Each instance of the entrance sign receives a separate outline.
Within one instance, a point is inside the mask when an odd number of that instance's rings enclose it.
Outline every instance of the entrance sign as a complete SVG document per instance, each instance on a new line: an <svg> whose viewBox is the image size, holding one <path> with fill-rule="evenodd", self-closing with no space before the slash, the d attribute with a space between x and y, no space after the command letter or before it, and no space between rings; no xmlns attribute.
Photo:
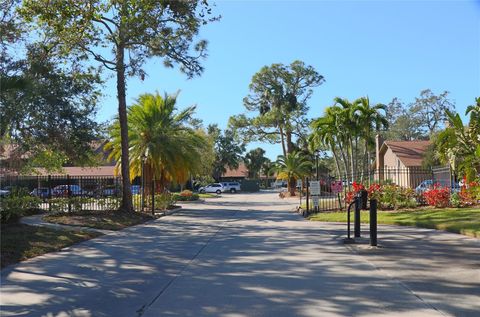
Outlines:
<svg viewBox="0 0 480 317"><path fill-rule="evenodd" d="M331 186L332 193L339 193L343 191L342 181L332 181Z"/></svg>
<svg viewBox="0 0 480 317"><path fill-rule="evenodd" d="M318 181L311 181L310 184L310 194L313 196L320 196L320 182Z"/></svg>

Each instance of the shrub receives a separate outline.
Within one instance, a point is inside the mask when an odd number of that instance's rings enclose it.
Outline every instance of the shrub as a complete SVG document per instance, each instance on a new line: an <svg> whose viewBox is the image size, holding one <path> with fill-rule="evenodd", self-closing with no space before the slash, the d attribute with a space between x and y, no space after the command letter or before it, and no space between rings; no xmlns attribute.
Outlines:
<svg viewBox="0 0 480 317"><path fill-rule="evenodd" d="M462 207L464 206L462 197L460 193L453 193L450 197L450 205L453 207L457 208Z"/></svg>
<svg viewBox="0 0 480 317"><path fill-rule="evenodd" d="M371 184L367 190L369 199L375 199L379 201L381 200L382 191L382 187L380 184L374 183L375 184Z"/></svg>
<svg viewBox="0 0 480 317"><path fill-rule="evenodd" d="M444 208L448 206L450 202L450 192L449 188L445 187L441 187L437 185L435 185L433 189L427 190L423 195L428 205L437 207L438 208Z"/></svg>
<svg viewBox="0 0 480 317"><path fill-rule="evenodd" d="M39 208L38 207L41 202L41 198L29 196L25 196L20 192L14 192L12 191L7 197L3 197L0 202L0 222L5 223L13 221L18 219L23 216L29 214L27 213L33 209Z"/></svg>
<svg viewBox="0 0 480 317"><path fill-rule="evenodd" d="M187 190L185 190L180 193L178 194L179 193L174 194L174 199L177 201L195 201L199 199L199 195L192 192L193 191Z"/></svg>
<svg viewBox="0 0 480 317"><path fill-rule="evenodd" d="M346 193L345 200L346 203L349 204L353 201L358 192L359 192L364 189L365 189L364 185L360 183L358 183L354 181L352 184L353 190L350 191Z"/></svg>
<svg viewBox="0 0 480 317"><path fill-rule="evenodd" d="M176 201L175 197L169 192L163 192L165 193L157 194L155 196L155 209L165 210L169 208L170 207L175 205Z"/></svg>

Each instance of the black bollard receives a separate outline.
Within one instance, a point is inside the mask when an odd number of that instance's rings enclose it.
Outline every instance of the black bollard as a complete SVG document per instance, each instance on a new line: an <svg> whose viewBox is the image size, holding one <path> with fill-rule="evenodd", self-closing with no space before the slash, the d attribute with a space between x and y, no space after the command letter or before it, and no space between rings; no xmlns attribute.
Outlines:
<svg viewBox="0 0 480 317"><path fill-rule="evenodd" d="M355 197L355 202L354 207L355 205L354 218L354 237L356 237L356 238L361 236L361 227L360 220L361 222L360 211L360 199L357 195L357 197Z"/></svg>
<svg viewBox="0 0 480 317"><path fill-rule="evenodd" d="M368 194L367 190L363 189L359 191L360 201L361 209L363 210L367 210Z"/></svg>
<svg viewBox="0 0 480 317"><path fill-rule="evenodd" d="M377 246L377 200L373 199L374 200L370 200L370 245L373 246Z"/></svg>

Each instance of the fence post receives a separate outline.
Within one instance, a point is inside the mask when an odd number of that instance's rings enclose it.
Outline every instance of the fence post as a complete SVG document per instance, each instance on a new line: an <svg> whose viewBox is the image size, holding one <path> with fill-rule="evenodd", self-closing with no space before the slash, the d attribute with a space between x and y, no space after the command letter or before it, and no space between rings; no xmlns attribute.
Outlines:
<svg viewBox="0 0 480 317"><path fill-rule="evenodd" d="M52 192L51 179L51 175L48 175L47 179L49 191L48 189L48 205L49 205L48 207L50 213L51 211L51 206Z"/></svg>
<svg viewBox="0 0 480 317"><path fill-rule="evenodd" d="M68 211L70 214L71 210L71 188L70 175L67 175L67 189L68 205Z"/></svg>
<svg viewBox="0 0 480 317"><path fill-rule="evenodd" d="M310 178L306 177L306 206L307 216L309 213L309 179Z"/></svg>
<svg viewBox="0 0 480 317"><path fill-rule="evenodd" d="M152 207L152 214L154 217L155 213L155 200L154 202L155 198L155 179L153 178L152 180L151 189L152 205L151 203Z"/></svg>

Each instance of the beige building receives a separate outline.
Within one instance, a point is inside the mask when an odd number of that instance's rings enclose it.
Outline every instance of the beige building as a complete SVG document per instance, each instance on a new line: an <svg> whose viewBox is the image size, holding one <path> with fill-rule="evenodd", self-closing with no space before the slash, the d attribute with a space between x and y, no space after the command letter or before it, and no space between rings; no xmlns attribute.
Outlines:
<svg viewBox="0 0 480 317"><path fill-rule="evenodd" d="M378 181L390 181L395 184L405 187L416 188L423 180L432 179L432 172L421 167L424 155L431 143L430 141L384 141L381 137L377 135L376 140L376 158L374 163L375 169L375 179Z"/></svg>

